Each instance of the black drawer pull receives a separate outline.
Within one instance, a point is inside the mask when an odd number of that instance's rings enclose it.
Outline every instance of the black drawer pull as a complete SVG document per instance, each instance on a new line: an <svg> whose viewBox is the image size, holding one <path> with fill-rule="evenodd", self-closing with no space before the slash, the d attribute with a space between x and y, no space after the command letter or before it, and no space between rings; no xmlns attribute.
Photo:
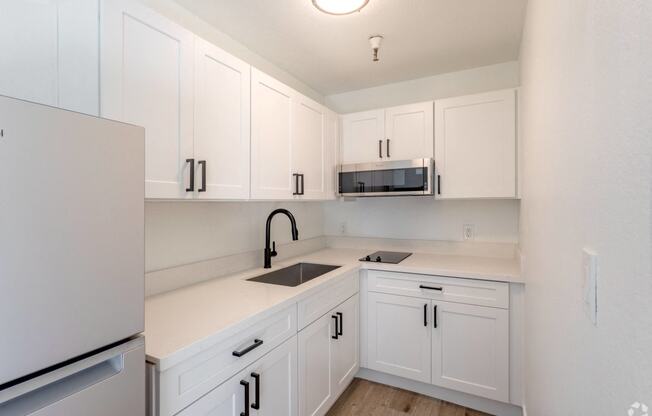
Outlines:
<svg viewBox="0 0 652 416"><path fill-rule="evenodd" d="M338 315L339 319L339 330L338 334L339 336L343 336L343 313L339 312L335 313Z"/></svg>
<svg viewBox="0 0 652 416"><path fill-rule="evenodd" d="M186 188L186 192L194 192L195 186L195 159L193 158L188 158L190 159L186 159L186 163L190 163L190 167L189 186L190 187Z"/></svg>
<svg viewBox="0 0 652 416"><path fill-rule="evenodd" d="M253 372L252 372L250 377L254 378L256 391L255 392L255 402L251 404L251 408L258 410L260 409L260 374Z"/></svg>
<svg viewBox="0 0 652 416"><path fill-rule="evenodd" d="M428 311L427 310L428 304L424 304L424 317L423 315L424 321L424 326L428 327L427 326L428 324L427 321L427 315Z"/></svg>
<svg viewBox="0 0 652 416"><path fill-rule="evenodd" d="M263 344L263 340L257 339L255 339L253 344L246 348L240 351L233 351L233 356L240 357L241 357L248 353L254 349L262 345Z"/></svg>
<svg viewBox="0 0 652 416"><path fill-rule="evenodd" d="M437 305L434 305L434 328L436 328L438 327L437 316Z"/></svg>
<svg viewBox="0 0 652 416"><path fill-rule="evenodd" d="M439 291L443 291L443 288L441 287L437 287L422 285L420 285L419 288L422 289L434 290Z"/></svg>
<svg viewBox="0 0 652 416"><path fill-rule="evenodd" d="M244 411L240 413L240 416L249 416L249 382L242 380L241 379L240 384L245 387L244 388Z"/></svg>
<svg viewBox="0 0 652 416"><path fill-rule="evenodd" d="M332 336L332 340L333 339L337 340L339 337L339 320L337 315L332 315L332 319L336 320L335 321L335 335Z"/></svg>

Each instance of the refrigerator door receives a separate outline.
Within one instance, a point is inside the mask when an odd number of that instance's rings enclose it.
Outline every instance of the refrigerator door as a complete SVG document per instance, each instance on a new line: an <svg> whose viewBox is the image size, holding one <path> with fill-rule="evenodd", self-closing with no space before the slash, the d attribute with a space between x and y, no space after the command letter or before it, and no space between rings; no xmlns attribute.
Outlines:
<svg viewBox="0 0 652 416"><path fill-rule="evenodd" d="M145 414L145 355L143 338L137 338L103 352L36 378L25 383L0 392L0 415L28 416L140 416Z"/></svg>
<svg viewBox="0 0 652 416"><path fill-rule="evenodd" d="M143 331L144 309L144 129L133 126L0 96L0 335L0 391L9 382L130 337Z"/></svg>

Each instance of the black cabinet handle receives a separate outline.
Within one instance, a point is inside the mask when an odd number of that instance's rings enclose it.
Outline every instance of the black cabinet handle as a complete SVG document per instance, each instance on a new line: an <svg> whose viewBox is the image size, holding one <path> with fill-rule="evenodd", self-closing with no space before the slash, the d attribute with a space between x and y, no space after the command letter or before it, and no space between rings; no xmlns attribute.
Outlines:
<svg viewBox="0 0 652 416"><path fill-rule="evenodd" d="M441 195L441 177L438 173L437 178L437 194L440 195Z"/></svg>
<svg viewBox="0 0 652 416"><path fill-rule="evenodd" d="M422 289L434 290L439 291L443 291L443 288L441 287L437 287L422 285L420 285L419 288Z"/></svg>
<svg viewBox="0 0 652 416"><path fill-rule="evenodd" d="M330 338L337 340L339 337L339 327L338 322L339 324L338 316L336 315L332 315L332 319L336 320L335 321L335 335L334 335Z"/></svg>
<svg viewBox="0 0 652 416"><path fill-rule="evenodd" d="M434 328L436 328L438 327L437 318L437 305L434 305Z"/></svg>
<svg viewBox="0 0 652 416"><path fill-rule="evenodd" d="M299 195L304 195L305 187L305 179L304 174L299 174L298 176L300 177L301 181L301 192L300 190Z"/></svg>
<svg viewBox="0 0 652 416"><path fill-rule="evenodd" d="M427 326L428 324L427 321L427 310L428 304L424 304L424 326L428 327Z"/></svg>
<svg viewBox="0 0 652 416"><path fill-rule="evenodd" d="M186 159L186 163L190 163L190 169L189 186L190 187L186 188L186 192L194 192L195 184L195 159L193 158L188 158L190 159Z"/></svg>
<svg viewBox="0 0 652 416"><path fill-rule="evenodd" d="M263 344L263 340L257 339L255 339L253 344L246 348L240 351L233 351L233 356L240 357L244 356L245 355L254 349L262 345Z"/></svg>
<svg viewBox="0 0 652 416"><path fill-rule="evenodd" d="M392 157L390 155L390 139L386 139L386 150L387 156L388 158Z"/></svg>
<svg viewBox="0 0 652 416"><path fill-rule="evenodd" d="M339 319L339 330L338 334L339 336L343 336L343 313L339 312L337 312L336 315L338 315Z"/></svg>
<svg viewBox="0 0 652 416"><path fill-rule="evenodd" d="M293 174L294 179L295 183L295 190L293 193L293 195L299 195L299 174L295 174L297 173Z"/></svg>
<svg viewBox="0 0 652 416"><path fill-rule="evenodd" d="M198 189L198 192L206 192L206 163L208 163L204 160L202 161L198 161L198 165L200 165L201 166L202 182L201 188Z"/></svg>
<svg viewBox="0 0 652 416"><path fill-rule="evenodd" d="M379 153L379 158L383 159L382 152L382 140L379 140L379 145L378 149Z"/></svg>
<svg viewBox="0 0 652 416"><path fill-rule="evenodd" d="M242 380L241 379L240 384L245 387L244 388L244 411L240 413L240 416L249 416L249 382Z"/></svg>
<svg viewBox="0 0 652 416"><path fill-rule="evenodd" d="M260 409L260 374L253 372L252 371L251 376L255 382L255 402L251 404L251 408L258 410Z"/></svg>

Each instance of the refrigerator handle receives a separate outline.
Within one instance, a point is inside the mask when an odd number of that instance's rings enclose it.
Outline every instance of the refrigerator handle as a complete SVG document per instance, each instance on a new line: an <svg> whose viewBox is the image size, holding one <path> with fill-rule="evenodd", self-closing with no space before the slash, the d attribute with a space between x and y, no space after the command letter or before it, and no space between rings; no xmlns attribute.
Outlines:
<svg viewBox="0 0 652 416"><path fill-rule="evenodd" d="M115 376L122 372L124 368L124 354L144 343L140 337L87 358L82 359L73 363L7 388L0 390L0 414L7 412L12 415L11 409L30 409L34 406L38 406L26 414L30 413L86 389L91 386Z"/></svg>

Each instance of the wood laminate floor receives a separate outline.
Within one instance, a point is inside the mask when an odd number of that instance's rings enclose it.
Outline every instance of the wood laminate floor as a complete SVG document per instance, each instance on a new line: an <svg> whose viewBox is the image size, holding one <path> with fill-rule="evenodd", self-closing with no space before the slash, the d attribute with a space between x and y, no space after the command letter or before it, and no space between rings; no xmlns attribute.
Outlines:
<svg viewBox="0 0 652 416"><path fill-rule="evenodd" d="M462 407L457 405L404 390L356 378L328 412L326 416L402 416L406 415L413 416L490 416L484 413Z"/></svg>

